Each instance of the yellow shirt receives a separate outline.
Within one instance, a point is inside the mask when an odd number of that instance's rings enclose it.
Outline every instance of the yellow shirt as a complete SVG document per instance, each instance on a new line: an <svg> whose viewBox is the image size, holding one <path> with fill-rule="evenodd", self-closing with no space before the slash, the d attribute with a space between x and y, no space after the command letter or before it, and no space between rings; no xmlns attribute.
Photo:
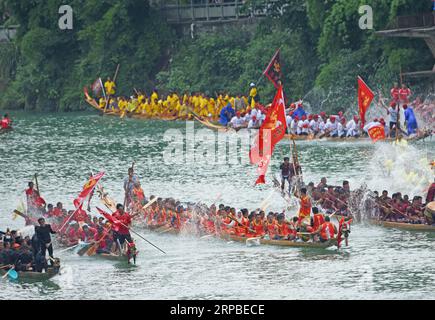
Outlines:
<svg viewBox="0 0 435 320"><path fill-rule="evenodd" d="M115 93L116 84L112 81L107 80L104 85L106 92L107 95L114 95Z"/></svg>
<svg viewBox="0 0 435 320"><path fill-rule="evenodd" d="M153 92L151 96L151 103L152 105L156 105L158 100L158 96L157 92Z"/></svg>

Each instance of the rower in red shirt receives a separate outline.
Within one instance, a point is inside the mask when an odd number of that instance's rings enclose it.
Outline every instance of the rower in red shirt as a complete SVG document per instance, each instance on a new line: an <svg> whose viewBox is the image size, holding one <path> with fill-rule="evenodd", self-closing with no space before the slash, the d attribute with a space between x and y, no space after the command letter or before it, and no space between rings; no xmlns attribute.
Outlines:
<svg viewBox="0 0 435 320"><path fill-rule="evenodd" d="M53 209L52 216L55 217L62 217L64 215L63 208L63 204L60 202L59 202L55 205L57 206Z"/></svg>
<svg viewBox="0 0 435 320"><path fill-rule="evenodd" d="M117 229L114 233L114 239L117 244L119 249L121 249L126 241L131 244L133 241L130 234L129 227L131 224L131 218L128 213L124 211L124 206L121 204L117 204L116 208L117 210L111 216L116 220L116 225Z"/></svg>
<svg viewBox="0 0 435 320"><path fill-rule="evenodd" d="M402 84L402 86L400 90L399 91L399 101L403 104L407 104L409 103L409 99L411 95L411 90L408 88L407 88L405 84Z"/></svg>
<svg viewBox="0 0 435 320"><path fill-rule="evenodd" d="M390 91L391 97L393 102L394 101L395 103L399 103L399 93L400 89L399 88L398 83L394 83L393 87Z"/></svg>
<svg viewBox="0 0 435 320"><path fill-rule="evenodd" d="M3 118L0 122L0 128L3 129L10 129L11 127L12 122L8 115L9 114L5 114L3 117Z"/></svg>
<svg viewBox="0 0 435 320"><path fill-rule="evenodd" d="M318 230L318 229L325 221L324 217L322 213L319 213L319 211L317 207L313 207L312 209L313 213L313 228L314 230Z"/></svg>

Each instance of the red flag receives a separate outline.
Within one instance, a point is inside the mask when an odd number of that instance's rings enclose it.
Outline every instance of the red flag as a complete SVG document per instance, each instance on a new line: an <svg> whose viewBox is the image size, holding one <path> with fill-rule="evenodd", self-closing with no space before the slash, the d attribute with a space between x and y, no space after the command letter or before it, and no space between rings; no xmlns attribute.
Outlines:
<svg viewBox="0 0 435 320"><path fill-rule="evenodd" d="M365 115L374 97L374 93L372 91L362 79L362 78L358 76L358 98L359 112L361 120L361 126L363 127L365 123Z"/></svg>
<svg viewBox="0 0 435 320"><path fill-rule="evenodd" d="M270 108L266 114L266 118L261 126L249 153L251 164L257 164L258 166L257 172L259 176L255 184L265 183L265 175L267 171L268 165L272 156L275 145L284 137L286 130L285 105L282 86L280 86Z"/></svg>
<svg viewBox="0 0 435 320"><path fill-rule="evenodd" d="M101 209L97 207L96 208L101 215L104 216L105 219L109 221L112 226L112 228L114 231L118 231L119 230L120 222L109 213L108 213Z"/></svg>
<svg viewBox="0 0 435 320"><path fill-rule="evenodd" d="M373 126L372 127L368 129L368 134L374 143L378 141L379 140L384 140L385 138L385 129L383 125L381 124Z"/></svg>
<svg viewBox="0 0 435 320"><path fill-rule="evenodd" d="M281 78L282 77L282 73L280 59L280 49L278 49L272 58L270 62L267 67L263 73L273 84L275 88L279 89L279 85L278 82Z"/></svg>
<svg viewBox="0 0 435 320"><path fill-rule="evenodd" d="M104 175L104 171L99 173L91 177L90 178L88 182L84 185L82 190L80 194L78 196L73 202L76 209L82 206L86 199L91 193L94 189L96 185L99 181Z"/></svg>

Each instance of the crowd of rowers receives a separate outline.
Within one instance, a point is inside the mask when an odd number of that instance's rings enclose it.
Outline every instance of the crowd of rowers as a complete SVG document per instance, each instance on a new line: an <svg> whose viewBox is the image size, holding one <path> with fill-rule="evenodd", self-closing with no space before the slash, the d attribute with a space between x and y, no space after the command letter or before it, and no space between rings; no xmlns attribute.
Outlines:
<svg viewBox="0 0 435 320"><path fill-rule="evenodd" d="M12 269L23 272L29 271L38 272L47 271L49 266L59 267L59 260L53 257L53 248L50 234L55 234L55 232L48 223L47 225L44 218L39 218L35 227L35 232L32 237L20 233L20 231L7 229L6 231L0 231L0 268L6 270ZM46 256L47 250L49 254L49 262L47 261Z"/></svg>
<svg viewBox="0 0 435 320"><path fill-rule="evenodd" d="M45 200L41 198L38 191L34 186L33 182L30 182L26 191L28 212L29 214L23 217L26 219L26 225L34 225L38 223L38 217L50 222L50 226L56 235L56 240L59 245L69 247L74 246L82 242L90 245L96 245L96 254L112 254L121 255L135 250L134 243L129 230L131 223L131 216L123 210L124 206L118 203L116 212L109 214L112 219L116 220L116 229L112 220L111 222L103 216L98 217L90 214L90 207L87 211L81 208L74 210L66 210L62 202L58 202L54 207L53 204L46 204Z"/></svg>
<svg viewBox="0 0 435 320"><path fill-rule="evenodd" d="M211 120L218 120L221 125L231 127L237 130L243 128L258 129L265 119L268 107L261 104L256 84L250 83L249 95L241 95L231 96L227 94L219 94L214 98L207 94L197 92L192 94L185 92L182 96L173 91L165 97L160 98L158 92L155 88L149 97L141 91L136 91L134 95L129 98L125 97L117 97L109 98L108 110L118 113L130 113L143 114L153 117L173 116L182 119L191 119L191 112L204 119ZM354 116L347 120L341 111L336 114L327 115L325 111L318 114L309 114L304 108L302 101L292 103L285 108L288 133L296 135L309 135L315 137L336 137L341 138L367 136L370 128L377 125L383 125L387 137L395 137L396 132L402 136L409 136L418 134L418 126L412 105L419 105L416 101L410 104L411 90L403 84L401 89L396 82L391 90L391 101L389 107L385 106L384 102L380 100L381 106L385 108L389 118L388 122L382 117L374 118L361 127L359 116ZM109 78L104 84L106 91L114 95L116 85ZM402 122L406 128L406 131L401 129L401 119L399 119L400 107L404 110L405 118ZM103 95L98 102L101 109L106 108L106 99Z"/></svg>
<svg viewBox="0 0 435 320"><path fill-rule="evenodd" d="M225 106L230 105L239 110L245 110L253 100L251 96L254 92L252 89L249 96L240 94L236 95L230 95L227 93L220 93L213 97L210 94L197 92L180 94L176 92L171 92L165 96L160 95L157 89L153 89L149 96L143 91L137 89L131 97L121 96L115 96L116 92L116 85L109 77L104 84L105 90L105 94L100 96L98 100L99 107L103 110L110 111L121 115L126 114L140 114L152 118L156 118L175 117L179 119L192 119L191 111L205 118L212 120L218 120L220 112Z"/></svg>
<svg viewBox="0 0 435 320"><path fill-rule="evenodd" d="M382 220L387 221L416 224L420 224L435 225L435 211L430 210L429 204L435 200L435 183L432 183L428 190L426 198L424 203L422 196L414 196L411 201L409 196L400 192L392 193L391 197L386 189L382 191L381 195L376 191L374 191L373 198L376 204L376 211L374 214L381 218Z"/></svg>

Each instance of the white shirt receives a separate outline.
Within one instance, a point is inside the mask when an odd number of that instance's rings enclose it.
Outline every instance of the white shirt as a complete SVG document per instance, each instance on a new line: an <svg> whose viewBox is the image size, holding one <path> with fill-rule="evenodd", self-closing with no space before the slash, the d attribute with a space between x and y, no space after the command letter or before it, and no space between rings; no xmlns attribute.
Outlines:
<svg viewBox="0 0 435 320"><path fill-rule="evenodd" d="M259 127L259 122L256 118L255 122L253 119L251 119L248 124L248 129L253 128Z"/></svg>
<svg viewBox="0 0 435 320"><path fill-rule="evenodd" d="M309 119L308 121L307 119L303 121L302 133L308 133L309 131Z"/></svg>
<svg viewBox="0 0 435 320"><path fill-rule="evenodd" d="M318 124L319 128L319 132L324 133L326 128L326 123L321 119L320 118Z"/></svg>
<svg viewBox="0 0 435 320"><path fill-rule="evenodd" d="M337 123L337 132L339 137L344 136L345 132L345 129L342 123L338 122L340 123Z"/></svg>
<svg viewBox="0 0 435 320"><path fill-rule="evenodd" d="M290 128L292 120L292 117L289 115L287 115L286 118L286 123L288 128Z"/></svg>
<svg viewBox="0 0 435 320"><path fill-rule="evenodd" d="M354 136L358 134L358 128L356 123L354 119L348 121L346 125L346 129L347 131L346 135L347 137Z"/></svg>
<svg viewBox="0 0 435 320"><path fill-rule="evenodd" d="M328 121L325 126L325 129L329 130L331 134L332 133L337 133L335 132L337 129L337 122L332 123L332 122L328 120Z"/></svg>
<svg viewBox="0 0 435 320"><path fill-rule="evenodd" d="M296 132L298 135L302 133L303 131L302 132L304 122L303 120L299 120L297 124L297 130Z"/></svg>
<svg viewBox="0 0 435 320"><path fill-rule="evenodd" d="M310 133L317 133L319 130L319 123L313 119L312 119L309 124L309 129Z"/></svg>
<svg viewBox="0 0 435 320"><path fill-rule="evenodd" d="M243 118L239 118L236 116L235 116L231 119L231 123L233 128L237 128L243 125L244 123L244 122Z"/></svg>
<svg viewBox="0 0 435 320"><path fill-rule="evenodd" d="M290 132L293 134L295 134L297 130L297 122L294 118L291 122L290 128Z"/></svg>

